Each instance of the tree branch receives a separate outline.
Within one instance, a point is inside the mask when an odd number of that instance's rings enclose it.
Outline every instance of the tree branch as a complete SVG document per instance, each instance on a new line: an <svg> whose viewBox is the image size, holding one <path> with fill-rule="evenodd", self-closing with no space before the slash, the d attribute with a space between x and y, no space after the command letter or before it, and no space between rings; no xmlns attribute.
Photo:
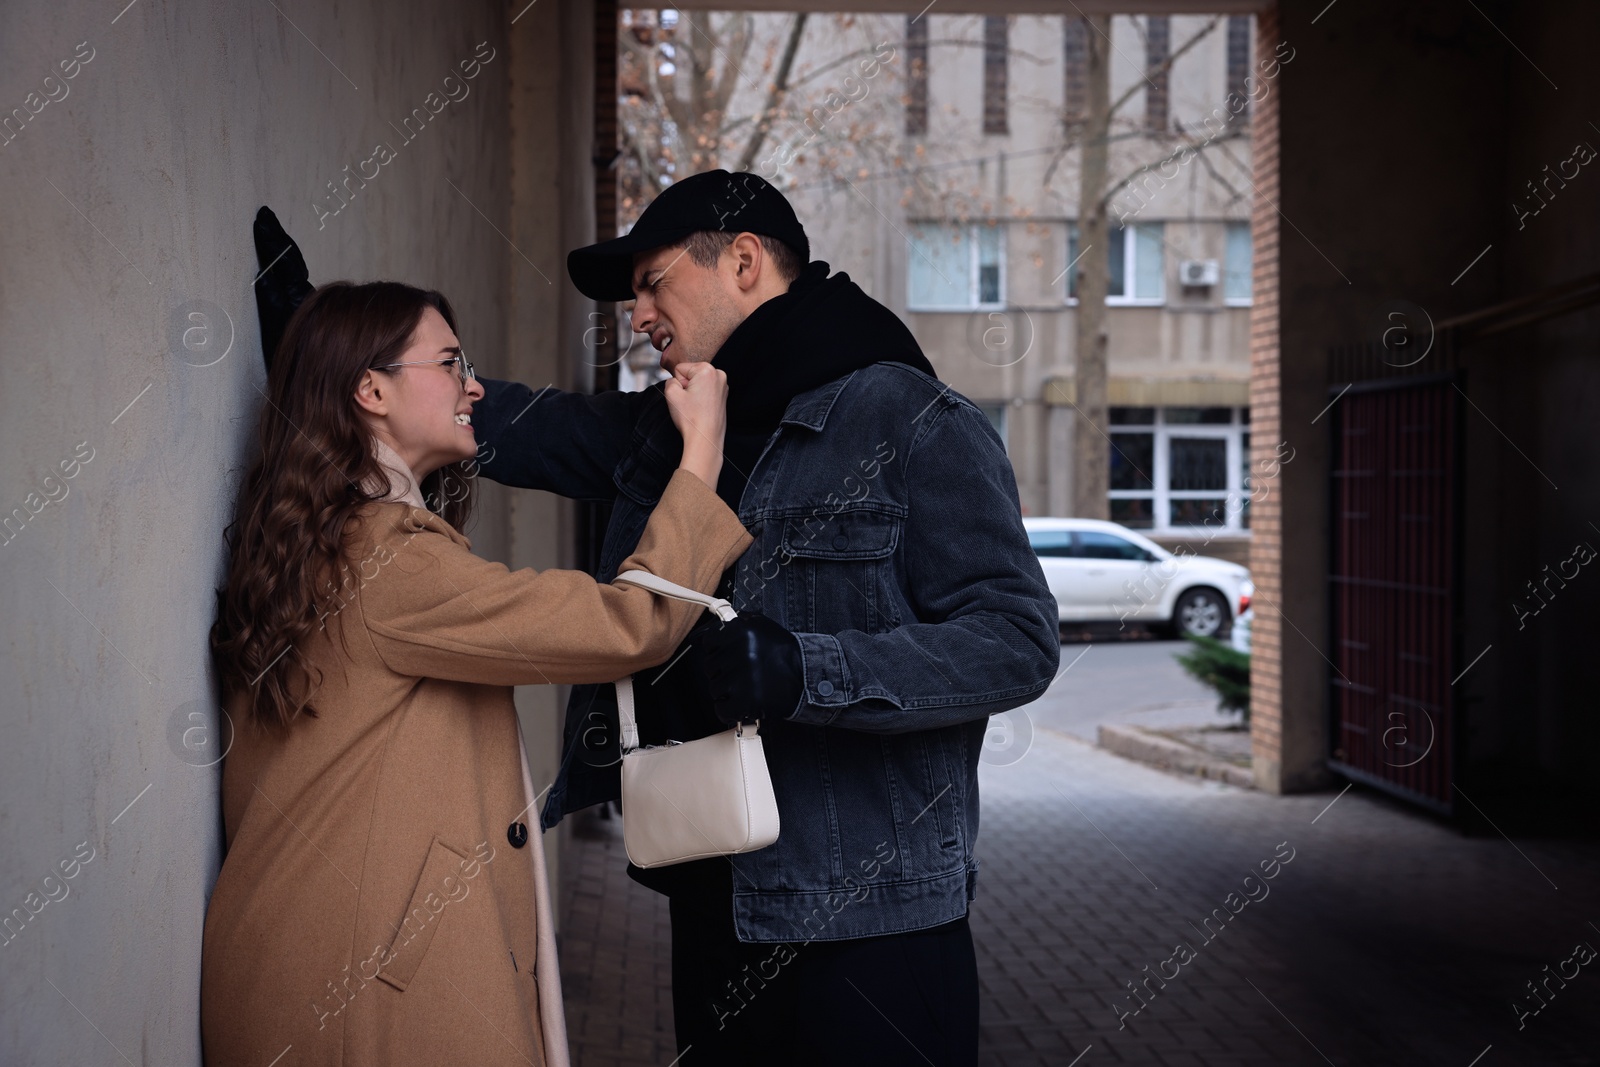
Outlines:
<svg viewBox="0 0 1600 1067"><path fill-rule="evenodd" d="M719 127L739 80L751 45L753 36L750 15L734 15L738 22L731 45L732 51L738 58L736 63L727 51L720 50L725 66L711 99L710 112L715 115Z"/></svg>
<svg viewBox="0 0 1600 1067"><path fill-rule="evenodd" d="M808 16L804 11L794 16L789 33L774 80L770 85L766 102L734 170L744 172L750 169L770 128L774 114L788 90L788 80L803 33Z"/></svg>
<svg viewBox="0 0 1600 1067"><path fill-rule="evenodd" d="M1147 83L1153 75L1169 71L1176 60L1197 45L1199 41L1212 32L1221 20L1221 16L1213 16L1208 23L1193 35L1161 63L1145 72L1143 78ZM1067 136L1059 150L1052 158L1045 172L1043 183L1048 184L1066 151L1077 142L1074 132L1076 126L1082 124L1068 121ZM1119 97L1108 106L1105 125L1109 128L1111 120L1119 108L1144 86L1136 81Z"/></svg>
<svg viewBox="0 0 1600 1067"><path fill-rule="evenodd" d="M862 56L875 54L876 48L862 48L844 55L835 60L792 80L789 84L789 89L795 89L841 65L852 59Z"/></svg>
<svg viewBox="0 0 1600 1067"><path fill-rule="evenodd" d="M660 176L642 141L633 130L624 128L625 141L638 163L645 186L650 190L652 196L660 190Z"/></svg>
<svg viewBox="0 0 1600 1067"><path fill-rule="evenodd" d="M1056 167L1069 149L1093 143L1103 142L1107 144L1130 139L1149 140L1148 131L1141 127L1128 132L1114 133L1107 132L1105 136L1097 139L1082 138L1078 137L1078 130L1085 124L1078 122L1068 124L1064 140L1054 147L1055 151L1043 177L1040 185L1048 185Z"/></svg>
<svg viewBox="0 0 1600 1067"><path fill-rule="evenodd" d="M1228 202L1229 206L1243 199L1244 194L1230 183L1219 173L1206 154L1197 151L1197 158L1216 182L1228 190L1232 196ZM1223 145L1219 145L1217 150L1232 158Z"/></svg>
<svg viewBox="0 0 1600 1067"><path fill-rule="evenodd" d="M1108 187L1100 202L1102 207L1107 207L1119 192L1140 176L1177 159L1186 152L1192 153L1197 155L1205 149L1222 141L1238 138L1244 136L1242 127L1231 126L1220 134L1199 142L1187 140L1178 149L1159 161L1137 168L1118 181Z"/></svg>
<svg viewBox="0 0 1600 1067"><path fill-rule="evenodd" d="M1222 16L1213 16L1210 21L1176 50L1171 53L1162 63L1144 72L1143 77L1147 83L1156 75L1169 71L1176 60L1188 51L1197 45L1199 41L1211 33L1219 23ZM1132 96L1143 88L1139 82L1135 82L1109 106L1108 115L1114 115Z"/></svg>

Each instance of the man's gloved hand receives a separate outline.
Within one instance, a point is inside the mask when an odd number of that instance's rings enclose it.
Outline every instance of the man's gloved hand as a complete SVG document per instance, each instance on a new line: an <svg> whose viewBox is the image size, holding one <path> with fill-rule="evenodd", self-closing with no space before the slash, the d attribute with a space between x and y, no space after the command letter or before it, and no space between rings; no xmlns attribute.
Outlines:
<svg viewBox="0 0 1600 1067"><path fill-rule="evenodd" d="M700 652L698 661L705 676L716 716L727 725L768 717L787 718L799 707L804 690L802 657L799 641L793 634L766 616L752 613L741 615L726 624L714 619L695 630L693 640Z"/></svg>
<svg viewBox="0 0 1600 1067"><path fill-rule="evenodd" d="M299 248L283 229L274 213L264 206L259 209L253 228L260 273L254 284L261 329L263 356L269 372L274 355L290 318L297 306L315 289L309 280L307 267Z"/></svg>

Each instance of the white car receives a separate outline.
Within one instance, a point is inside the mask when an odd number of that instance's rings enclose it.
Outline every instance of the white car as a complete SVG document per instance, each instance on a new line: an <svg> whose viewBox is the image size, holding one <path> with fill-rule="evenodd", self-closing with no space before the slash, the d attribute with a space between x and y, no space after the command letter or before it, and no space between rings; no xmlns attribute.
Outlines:
<svg viewBox="0 0 1600 1067"><path fill-rule="evenodd" d="M1024 518L1024 525L1058 606L1060 622L1134 622L1165 627L1179 634L1228 639L1236 620L1249 610L1254 589L1247 568L1230 562L1185 552L1175 554L1126 527L1107 521L1067 518Z"/></svg>

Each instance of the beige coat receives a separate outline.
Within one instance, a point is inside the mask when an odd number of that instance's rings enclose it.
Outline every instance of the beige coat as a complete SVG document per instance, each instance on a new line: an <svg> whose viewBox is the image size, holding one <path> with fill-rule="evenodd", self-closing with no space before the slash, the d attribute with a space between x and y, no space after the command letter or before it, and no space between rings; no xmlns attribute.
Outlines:
<svg viewBox="0 0 1600 1067"><path fill-rule="evenodd" d="M301 1064L567 1066L567 1047L536 803L549 783L530 781L510 688L522 684L603 682L666 660L704 609L634 587L602 585L579 571L509 569L473 556L467 538L416 503L415 485L396 479L395 502L370 504L353 524L359 585L299 651L323 676L314 718L299 719L284 736L257 728L237 698L227 707L237 734L223 766L224 820L228 851L210 901L204 932L201 1003L204 1052L210 1067L290 1067ZM673 475L627 568L641 568L707 593L752 540L729 508L698 477L681 470Z"/></svg>

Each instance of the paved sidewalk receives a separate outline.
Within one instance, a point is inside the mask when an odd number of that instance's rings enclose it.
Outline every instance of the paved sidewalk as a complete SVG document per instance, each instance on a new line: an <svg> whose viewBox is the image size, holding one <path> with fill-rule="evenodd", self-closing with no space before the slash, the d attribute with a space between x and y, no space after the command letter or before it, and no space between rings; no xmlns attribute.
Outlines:
<svg viewBox="0 0 1600 1067"><path fill-rule="evenodd" d="M1025 757L1009 766L984 765L979 894L972 913L982 987L982 1063L996 1067L1139 1064L1173 1067L1393 1064L1463 1067L1600 1064L1600 963L1565 963L1581 941L1600 949L1600 860L1593 843L1470 837L1364 789L1285 798L1167 775L1040 727ZM574 1061L579 1066L669 1064L673 1058L665 901L627 880L616 821L577 845L569 869L580 880L561 947ZM1518 1021L1513 1002L1532 1012L1529 981L1539 982L1547 1007ZM1276 878L1246 883L1244 877L1277 858ZM1215 910L1209 929L1209 943L1197 930Z"/></svg>
<svg viewBox="0 0 1600 1067"><path fill-rule="evenodd" d="M559 941L560 961L573 1067L653 1067L671 1063L676 1056L670 986L670 927L667 898L642 887L628 878L619 817L601 821L590 808L573 817L574 829L563 865L567 911Z"/></svg>
<svg viewBox="0 0 1600 1067"><path fill-rule="evenodd" d="M1093 641L1064 641L1061 650L1061 671L1048 690L1025 709L1033 721L1094 744L1098 725L1138 726L1161 729L1227 725L1237 721L1237 716L1218 713L1216 692L1188 675L1174 658L1190 649L1189 642L1139 635L1120 637L1112 633Z"/></svg>

